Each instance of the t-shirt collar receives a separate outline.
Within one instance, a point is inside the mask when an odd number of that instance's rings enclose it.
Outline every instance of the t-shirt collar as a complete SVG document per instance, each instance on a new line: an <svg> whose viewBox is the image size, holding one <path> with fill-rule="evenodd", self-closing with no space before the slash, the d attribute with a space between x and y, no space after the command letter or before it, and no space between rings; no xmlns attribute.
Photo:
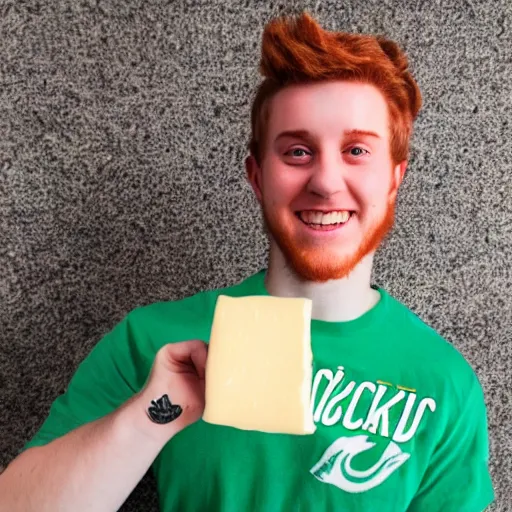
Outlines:
<svg viewBox="0 0 512 512"><path fill-rule="evenodd" d="M359 317L350 321L338 322L332 322L313 319L311 323L312 332L320 334L340 336L340 334L345 335L363 330L378 327L386 317L386 313L389 303L389 297L386 291L381 288L376 286L371 286L380 293L380 299L376 305ZM265 284L265 278L267 269L263 269L248 279L252 295L270 296Z"/></svg>

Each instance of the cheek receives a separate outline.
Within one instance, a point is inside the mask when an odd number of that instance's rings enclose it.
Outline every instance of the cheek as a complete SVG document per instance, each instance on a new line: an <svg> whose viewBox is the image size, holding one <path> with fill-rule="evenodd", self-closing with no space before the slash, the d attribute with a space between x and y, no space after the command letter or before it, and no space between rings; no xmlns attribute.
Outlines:
<svg viewBox="0 0 512 512"><path fill-rule="evenodd" d="M301 192L305 189L307 182L300 172L293 172L293 169L275 169L274 172L268 174L264 186L264 199L275 205L279 204L284 205L288 205L301 194Z"/></svg>
<svg viewBox="0 0 512 512"><path fill-rule="evenodd" d="M380 172L378 173L369 173L359 180L357 186L358 194L364 204L373 208L386 208L388 200L391 182L390 180L391 176Z"/></svg>

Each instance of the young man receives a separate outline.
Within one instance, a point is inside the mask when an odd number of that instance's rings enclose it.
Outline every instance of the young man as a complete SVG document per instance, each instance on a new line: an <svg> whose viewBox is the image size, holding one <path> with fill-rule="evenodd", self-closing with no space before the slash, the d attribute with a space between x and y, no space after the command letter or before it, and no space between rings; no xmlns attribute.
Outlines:
<svg viewBox="0 0 512 512"><path fill-rule="evenodd" d="M395 43L383 39L323 31L307 14L297 18L276 20L267 26L263 38L261 70L266 78L258 90L252 117L253 136L246 164L248 178L260 203L271 243L269 268L228 289L208 291L176 302L159 303L134 310L104 338L79 368L66 393L54 402L47 422L0 479L0 509L14 511L109 511L118 509L151 464L157 478L162 511L290 511L481 512L494 498L488 470L488 442L484 398L477 378L460 353L383 290L370 284L373 254L393 224L396 195L406 169L409 136L421 102L420 91L407 69L407 60ZM307 436L272 435L212 425L200 420L204 406L204 369L215 302L220 293L233 296L263 295L308 297L313 301L312 344L315 365L313 385L315 434ZM170 409L150 403L166 394L182 409L173 422L158 423Z"/></svg>

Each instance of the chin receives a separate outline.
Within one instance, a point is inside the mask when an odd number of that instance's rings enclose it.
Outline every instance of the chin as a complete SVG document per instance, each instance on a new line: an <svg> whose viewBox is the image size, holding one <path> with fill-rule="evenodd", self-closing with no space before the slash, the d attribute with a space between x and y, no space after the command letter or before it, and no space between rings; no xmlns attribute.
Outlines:
<svg viewBox="0 0 512 512"><path fill-rule="evenodd" d="M285 247L278 244L289 266L298 277L304 280L312 282L326 282L330 280L340 280L348 277L365 255L361 256L357 250L347 254L342 254L332 251L322 251L318 249L301 250L291 246Z"/></svg>
<svg viewBox="0 0 512 512"><path fill-rule="evenodd" d="M350 248L346 247L341 250L330 250L322 247L306 245L300 241L294 232L291 222L280 222L263 211L265 226L267 231L281 251L290 269L302 280L322 283L331 280L337 280L347 278L361 261L368 255L376 250L391 230L394 224L394 204L390 203L388 209L382 217L374 221L365 231L359 242L352 241Z"/></svg>

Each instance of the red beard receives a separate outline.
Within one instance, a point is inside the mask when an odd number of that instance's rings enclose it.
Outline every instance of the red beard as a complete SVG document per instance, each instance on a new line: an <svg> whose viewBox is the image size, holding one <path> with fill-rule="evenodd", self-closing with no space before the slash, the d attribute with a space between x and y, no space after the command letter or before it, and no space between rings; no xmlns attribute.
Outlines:
<svg viewBox="0 0 512 512"><path fill-rule="evenodd" d="M395 214L395 202L390 202L386 212L382 219L374 224L364 235L362 242L353 253L337 257L317 246L313 246L302 243L296 239L291 232L276 219L269 216L263 207L263 216L266 229L273 238L283 254L288 264L298 277L310 282L325 282L329 280L341 279L347 277L362 259L370 253L376 250L393 227Z"/></svg>

